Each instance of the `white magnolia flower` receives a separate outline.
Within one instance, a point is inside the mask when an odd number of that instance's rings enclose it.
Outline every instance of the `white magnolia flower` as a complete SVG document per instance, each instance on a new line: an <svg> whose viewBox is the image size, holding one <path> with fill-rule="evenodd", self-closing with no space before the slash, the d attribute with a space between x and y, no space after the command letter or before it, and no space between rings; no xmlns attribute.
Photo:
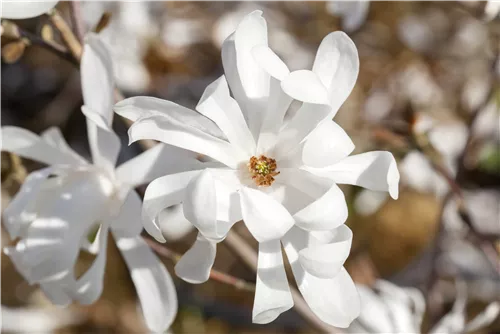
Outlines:
<svg viewBox="0 0 500 334"><path fill-rule="evenodd" d="M362 310L360 315L347 330L351 333L420 333L422 320L425 308L425 301L420 291L414 288L401 288L387 281L380 280L375 283L374 290L365 286L357 285L361 298ZM492 323L500 312L500 303L494 302L488 305L483 311L470 321L466 323L466 305L467 299L466 288L464 284L457 284L457 294L452 310L447 314L431 329L429 333L454 333L473 332Z"/></svg>
<svg viewBox="0 0 500 334"><path fill-rule="evenodd" d="M342 17L342 29L348 32L352 32L358 30L365 22L369 12L370 1L365 0L363 1L327 1L326 6L327 12L333 15Z"/></svg>
<svg viewBox="0 0 500 334"><path fill-rule="evenodd" d="M81 63L82 86L85 105L81 108L87 119L87 128L93 163L89 163L70 148L57 128L49 129L40 136L22 128L12 127L2 127L3 150L47 164L46 168L31 173L11 203L4 211L4 224L12 239L20 238L16 246L4 249L18 270L30 284L40 284L41 288L54 304L65 305L75 300L85 304L91 304L101 295L108 237L110 231L129 269L139 297L147 324L152 330L163 331L173 322L177 309L177 296L171 277L163 265L141 237L141 199L133 188L166 173L188 169L200 163L181 150L164 145L157 146L115 168L121 142L111 128L114 85L111 61L107 48L96 35L88 35L86 41ZM73 270L81 249L97 255L93 264L81 277L75 277ZM96 231L95 241L91 243L88 239Z"/></svg>
<svg viewBox="0 0 500 334"><path fill-rule="evenodd" d="M1 18L8 19L25 19L35 17L43 14L54 8L59 1L30 1L8 0L4 0L0 3L1 11Z"/></svg>
<svg viewBox="0 0 500 334"><path fill-rule="evenodd" d="M399 176L393 156L388 152L372 152L348 157L355 147L347 134L331 120L350 93L357 78L359 63L356 47L346 34L339 32L330 33L320 44L312 71L301 70L290 73L286 65L268 48L267 26L259 11L254 11L245 17L232 35L227 38L222 47L222 58L225 74L207 87L194 112L171 102L148 97L130 98L115 105L115 112L136 122L129 130L130 141L149 138L197 152L213 159L212 166L203 170L180 173L159 178L152 182L146 190L143 209L145 229L158 240L163 241L157 222L158 213L166 207L182 203L184 216L200 230L197 241L176 266L176 273L187 281L197 283L207 280L216 252L216 243L223 239L233 224L242 219L259 244L257 282L252 321L267 324L293 305L283 264L280 240L283 244L302 295L319 318L333 326L346 327L358 315L359 301L355 287L343 264L350 250L352 232L344 224L347 217L347 206L342 192L337 184L352 184L390 193L397 199ZM303 102L301 109L285 117L292 98Z"/></svg>

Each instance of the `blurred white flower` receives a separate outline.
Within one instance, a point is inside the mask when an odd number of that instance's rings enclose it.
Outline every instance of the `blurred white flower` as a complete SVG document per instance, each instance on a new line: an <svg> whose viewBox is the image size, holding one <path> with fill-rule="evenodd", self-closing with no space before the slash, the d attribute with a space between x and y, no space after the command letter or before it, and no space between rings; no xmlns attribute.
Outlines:
<svg viewBox="0 0 500 334"><path fill-rule="evenodd" d="M4 0L0 3L1 13L0 18L5 19L25 19L35 17L43 14L47 12L56 6L59 1L36 1L32 2L15 0Z"/></svg>
<svg viewBox="0 0 500 334"><path fill-rule="evenodd" d="M85 304L93 303L102 293L108 235L111 231L129 269L139 297L147 324L152 330L163 331L173 322L177 309L177 297L172 279L163 265L141 237L141 199L133 188L159 176L172 172L183 171L199 164L188 153L173 147L162 145L157 146L115 168L121 142L112 129L114 90L111 58L106 47L97 35L89 34L86 39L81 64L82 88L85 105L81 108L86 117L89 143L92 155L93 165L70 149L58 128L49 129L40 136L22 128L2 127L2 149L50 165L30 174L13 200L4 212L4 225L12 239L21 238L17 245L5 249L17 269L31 285L38 283L51 302L64 306L75 300ZM91 266L81 277L76 278L73 270L81 249L97 255Z"/></svg>
<svg viewBox="0 0 500 334"><path fill-rule="evenodd" d="M282 258L280 240L284 246L300 291L311 308L319 318L331 325L345 327L358 315L359 301L354 285L343 265L349 253L353 233L344 224L348 213L344 196L337 183L353 184L380 191L389 191L392 197L397 198L399 177L394 158L389 152L370 152L348 157L355 147L347 134L331 120L350 93L358 76L359 63L356 46L344 32L334 32L325 37L318 50L312 71L301 70L293 72L268 48L267 25L259 10L246 16L222 46L222 58L225 74L207 87L196 109L198 113L171 102L147 97L130 98L115 105L115 112L136 122L129 130L130 140L154 139L208 156L213 160L210 168L161 177L152 182L146 190L143 209L145 229L159 241L164 241L157 220L160 211L173 205L182 205L185 217L199 229L197 241L176 266L176 273L187 281L195 283L206 281L215 258L216 244L224 238L234 223L242 219L259 244L259 256L253 322L268 323L293 306ZM293 98L304 103L287 122L283 119Z"/></svg>
<svg viewBox="0 0 500 334"><path fill-rule="evenodd" d="M425 301L419 290L412 288L401 288L387 281L379 280L375 283L373 290L365 286L357 285L361 297L362 309L360 316L356 319L348 329L348 333L421 333L421 325L425 307ZM447 314L431 329L429 333L454 333L471 332L489 325L494 321L500 310L500 303L494 302L488 305L483 311L470 321L466 323L466 315L465 311L467 296L465 284L457 283L456 298L452 310Z"/></svg>
<svg viewBox="0 0 500 334"><path fill-rule="evenodd" d="M31 333L37 333L41 334L48 333L53 333L57 330L65 327L82 323L84 319L81 314L72 311L67 309L27 308L26 307L18 308L13 308L2 305L1 308L1 327L4 332L28 334Z"/></svg>
<svg viewBox="0 0 500 334"><path fill-rule="evenodd" d="M489 0L491 1L486 1L486 5L484 11L484 18L486 21L490 21L496 18L500 15L500 1L496 0Z"/></svg>
<svg viewBox="0 0 500 334"><path fill-rule="evenodd" d="M369 12L370 1L327 1L326 6L327 12L333 15L342 17L342 29L347 32L352 32L358 30L365 22Z"/></svg>

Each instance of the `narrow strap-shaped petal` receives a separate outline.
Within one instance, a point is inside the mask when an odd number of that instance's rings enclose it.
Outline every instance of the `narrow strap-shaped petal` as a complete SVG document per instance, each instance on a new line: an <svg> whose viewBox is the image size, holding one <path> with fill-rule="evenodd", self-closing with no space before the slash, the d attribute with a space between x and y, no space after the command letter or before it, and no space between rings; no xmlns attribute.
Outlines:
<svg viewBox="0 0 500 334"><path fill-rule="evenodd" d="M327 234L328 239L310 245L299 252L299 260L303 268L312 275L322 278L334 278L340 271L350 252L352 240L352 232L347 226L343 225L331 231L323 232L323 234Z"/></svg>
<svg viewBox="0 0 500 334"><path fill-rule="evenodd" d="M248 160L248 158L241 150L227 142L206 133L189 125L183 123L171 117L164 115L159 115L139 119L129 129L129 137L131 142L143 139L153 139L172 145L206 155L232 168L236 168L240 162Z"/></svg>
<svg viewBox="0 0 500 334"><path fill-rule="evenodd" d="M253 155L255 151L255 141L248 127L238 104L230 95L227 83L225 77L221 76L206 88L196 108L198 112L214 121L231 143L238 146L249 155Z"/></svg>
<svg viewBox="0 0 500 334"><path fill-rule="evenodd" d="M53 1L34 2L12 1L6 1L2 2L1 11L1 18L6 19L25 19L35 17L43 14L47 12L51 9L56 6L59 1Z"/></svg>
<svg viewBox="0 0 500 334"><path fill-rule="evenodd" d="M119 181L132 187L135 187L149 182L161 176L190 170L201 169L203 164L196 159L196 154L170 145L159 144L154 147L129 160L117 167L116 172L116 176Z"/></svg>
<svg viewBox="0 0 500 334"><path fill-rule="evenodd" d="M210 273L216 257L216 241L207 240L200 232L194 244L182 257L176 265L175 270L176 275L187 282L194 284L199 284L205 282L209 279Z"/></svg>
<svg viewBox="0 0 500 334"><path fill-rule="evenodd" d="M293 307L294 303L291 295L282 257L280 240L272 240L259 244L258 264L254 302L252 318L254 323L263 324L269 323L273 321L282 313Z"/></svg>
<svg viewBox="0 0 500 334"><path fill-rule="evenodd" d="M142 220L145 230L157 240L164 243L166 241L162 234L157 222L157 218L160 212L166 208L181 203L184 196L185 189L191 179L197 175L200 171L192 171L169 175L156 179L149 184L145 192L143 201Z"/></svg>
<svg viewBox="0 0 500 334"><path fill-rule="evenodd" d="M60 128L52 127L42 132L40 136L43 140L53 146L59 148L63 152L74 157L75 161L79 161L83 165L88 164L88 162L71 148L68 144L64 138Z"/></svg>
<svg viewBox="0 0 500 334"><path fill-rule="evenodd" d="M93 164L102 167L109 175L113 174L118 156L121 146L120 139L108 124L105 118L95 111L85 106L82 106L82 113L86 116L88 140L92 155Z"/></svg>
<svg viewBox="0 0 500 334"><path fill-rule="evenodd" d="M264 154L273 147L277 139L278 134L283 122L284 116L290 105L292 98L284 92L281 87L281 81L289 74L289 70L283 61L266 45L260 45L253 48L252 51L255 61L270 75L270 82L269 95L266 107L263 113L261 114L260 129L257 148L257 154Z"/></svg>
<svg viewBox="0 0 500 334"><path fill-rule="evenodd" d="M143 228L141 215L142 207L142 201L141 199L135 190L130 190L122 205L118 215L115 217L110 218L111 220L110 226L114 234L123 237L134 237L140 234Z"/></svg>
<svg viewBox="0 0 500 334"><path fill-rule="evenodd" d="M357 284L356 287L359 293L362 306L361 312L359 316L348 328L347 332L352 333L394 333L395 331L392 321L391 315L386 305L381 298L377 295L375 291L366 286Z"/></svg>
<svg viewBox="0 0 500 334"><path fill-rule="evenodd" d="M370 190L381 191L388 191L393 199L398 199L398 189L400 176L397 167L396 162L393 156L390 152L382 151L373 151L356 155L350 156L333 165L322 168L308 168L307 170L316 175L329 178L335 182L341 184L350 184L360 186Z"/></svg>
<svg viewBox="0 0 500 334"><path fill-rule="evenodd" d="M355 147L352 141L347 134L339 125L332 121L325 120L319 124L303 142L283 160L278 162L279 166L300 167L298 166L321 167L328 166L340 161L348 156L353 151Z"/></svg>
<svg viewBox="0 0 500 334"><path fill-rule="evenodd" d="M195 228L185 217L183 211L183 204L177 204L163 210L159 214L157 218L158 225L160 229L162 234L167 241L175 241L181 239L190 233Z"/></svg>
<svg viewBox="0 0 500 334"><path fill-rule="evenodd" d="M358 293L352 280L346 270L343 267L334 278L320 278L312 275L303 268L299 260L299 252L308 246L309 241L309 237L308 233L294 226L282 239L283 244L299 289L310 308L321 320L333 326L344 328L348 327L353 320L359 316L361 307Z"/></svg>
<svg viewBox="0 0 500 334"><path fill-rule="evenodd" d="M294 224L294 219L286 209L278 202L270 196L256 189L245 187L240 190L240 199L242 215L245 223L247 227L255 239L259 242L264 242L281 238Z"/></svg>
<svg viewBox="0 0 500 334"><path fill-rule="evenodd" d="M477 315L469 322L465 325L465 332L471 332L489 326L498 316L500 312L500 302L492 302L482 311Z"/></svg>
<svg viewBox="0 0 500 334"><path fill-rule="evenodd" d="M116 243L120 251L131 274L131 277L136 289L146 323L149 329L155 332L163 332L170 327L177 313L177 296L174 283L170 275L167 271L165 267L141 237L138 236L133 238L117 238Z"/></svg>
<svg viewBox="0 0 500 334"><path fill-rule="evenodd" d="M359 70L359 59L357 49L353 41L343 32L337 31L329 34L322 40L317 52L312 71L318 75L321 81L328 91L329 103L332 109L332 113L331 117L333 117L350 94L355 84Z"/></svg>
<svg viewBox="0 0 500 334"><path fill-rule="evenodd" d="M269 76L256 62L252 54L252 50L255 45L268 45L267 32L267 25L261 11L253 11L244 18L238 26L235 32L226 39L222 46L222 60L225 74L230 88L244 115L250 130L254 136L257 141L260 124L259 121L262 103L267 97L269 93Z"/></svg>
<svg viewBox="0 0 500 334"><path fill-rule="evenodd" d="M58 146L53 145L53 140L49 139L45 139L28 130L22 128L11 126L6 126L1 128L2 142L2 150L5 151L14 153L25 158L31 159L50 165L63 164L78 165L82 165L82 159L76 157L65 150L63 150Z"/></svg>
<svg viewBox="0 0 500 334"><path fill-rule="evenodd" d="M81 62L81 82L83 98L85 107L90 109L99 114L103 119L108 128L111 126L113 118L114 90L114 86L113 65L110 52L105 44L96 33L88 33L85 38Z"/></svg>
<svg viewBox="0 0 500 334"><path fill-rule="evenodd" d="M115 104L113 108L116 113L134 122L142 118L161 115L167 115L185 124L195 128L220 139L227 139L214 122L205 116L195 111L177 104L173 102L152 97L144 96L138 96L125 99Z"/></svg>

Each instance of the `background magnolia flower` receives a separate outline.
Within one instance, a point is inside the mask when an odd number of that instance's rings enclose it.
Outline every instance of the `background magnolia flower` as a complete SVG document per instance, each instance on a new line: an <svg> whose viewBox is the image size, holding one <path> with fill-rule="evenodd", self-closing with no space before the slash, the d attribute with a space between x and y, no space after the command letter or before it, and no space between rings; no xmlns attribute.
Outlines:
<svg viewBox="0 0 500 334"><path fill-rule="evenodd" d="M356 285L361 296L362 310L360 315L348 329L348 333L420 333L425 306L424 297L417 288L401 288L387 281L379 280L375 284L373 290L363 285ZM472 332L487 326L495 320L500 310L500 303L496 302L491 303L480 313L467 323L465 309L467 299L466 286L460 282L455 285L457 289L456 298L452 310L447 314L431 329L429 333L453 333Z"/></svg>
<svg viewBox="0 0 500 334"><path fill-rule="evenodd" d="M326 8L329 13L336 16L340 16L342 19L342 29L348 32L352 32L358 30L365 22L369 12L370 1L327 1Z"/></svg>
<svg viewBox="0 0 500 334"><path fill-rule="evenodd" d="M29 1L7 0L3 0L1 6L1 18L8 19L25 19L35 17L43 14L54 8L59 1Z"/></svg>
<svg viewBox="0 0 500 334"><path fill-rule="evenodd" d="M101 294L106 257L108 234L111 231L129 269L139 297L148 327L156 331L162 331L169 327L175 317L177 309L177 299L173 281L163 265L141 237L141 199L133 188L165 173L189 169L200 164L187 152L164 145L159 145L115 168L120 146L120 140L111 128L113 116L112 110L114 89L111 59L106 47L95 34L87 36L81 63L82 88L85 105L81 108L86 117L88 134L93 164L87 162L70 148L57 128L49 129L39 136L27 130L15 127L2 127L2 149L50 166L30 174L11 203L4 211L4 225L12 239L21 238L16 246L4 249L18 270L30 284L38 283L52 302L59 305L66 305L76 300L84 304L94 303ZM75 277L74 267L81 249L97 255L91 266L80 278ZM95 242L90 240L95 232Z"/></svg>
<svg viewBox="0 0 500 334"><path fill-rule="evenodd" d="M392 197L397 198L399 177L393 156L388 152L372 152L348 157L355 146L343 130L331 120L350 93L357 78L359 63L356 47L346 34L337 31L324 38L318 50L312 71L290 71L268 46L266 22L258 10L246 16L222 46L222 58L225 74L207 87L196 109L198 113L171 102L148 97L135 97L116 103L115 112L136 122L129 130L130 140L154 139L205 155L213 160L209 168L169 175L155 180L147 188L144 199L143 215L145 229L158 240L164 241L156 218L162 209L174 205L183 205L184 216L200 230L196 242L176 266L176 273L186 281L197 283L206 281L216 256L216 244L223 239L234 223L242 219L259 244L257 283L252 320L257 323L268 323L293 306L282 258L280 242L282 241L300 290L308 304L320 319L334 326L345 327L359 314L359 303L355 287L343 264L349 253L353 233L344 224L347 217L347 204L338 183L353 184L380 191L389 191ZM287 110L293 98L304 103L293 113Z"/></svg>

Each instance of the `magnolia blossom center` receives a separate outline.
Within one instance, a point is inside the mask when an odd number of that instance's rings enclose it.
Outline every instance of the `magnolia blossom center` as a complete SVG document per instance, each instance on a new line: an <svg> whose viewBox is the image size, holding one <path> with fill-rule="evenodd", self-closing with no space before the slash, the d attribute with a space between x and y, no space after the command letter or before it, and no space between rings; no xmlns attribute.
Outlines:
<svg viewBox="0 0 500 334"><path fill-rule="evenodd" d="M276 160L262 155L258 158L254 156L249 159L248 168L252 178L255 182L257 186L269 186L275 181L274 176L278 175L281 172L276 171L277 167Z"/></svg>

